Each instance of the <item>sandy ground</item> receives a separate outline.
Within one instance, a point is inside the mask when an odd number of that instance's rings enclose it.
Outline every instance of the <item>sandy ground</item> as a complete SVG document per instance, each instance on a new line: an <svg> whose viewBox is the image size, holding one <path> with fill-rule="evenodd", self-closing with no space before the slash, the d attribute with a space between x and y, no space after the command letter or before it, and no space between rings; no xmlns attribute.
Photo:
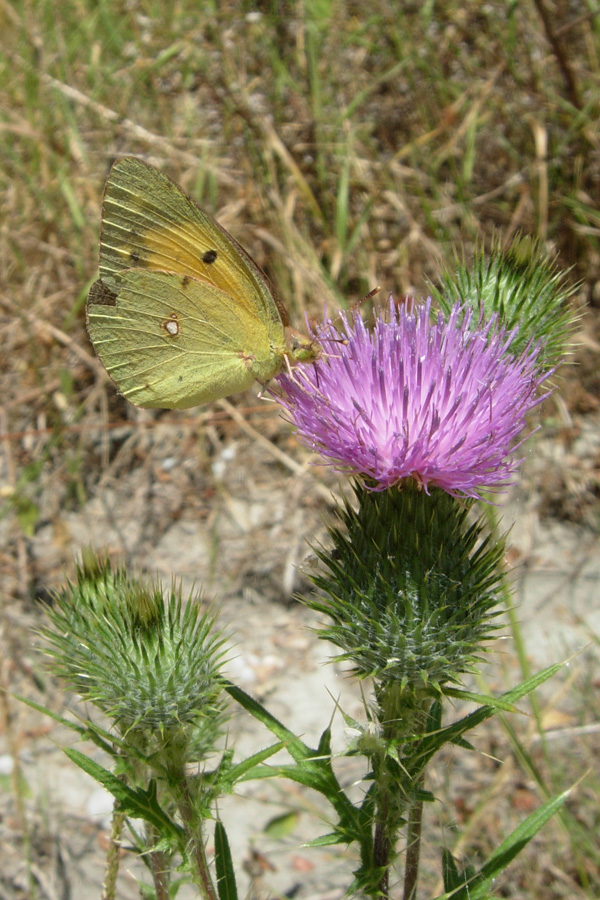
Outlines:
<svg viewBox="0 0 600 900"><path fill-rule="evenodd" d="M292 599L293 592L309 588L303 571L314 565L307 542L324 538L324 524L331 516L330 491L339 489L340 480L331 471L306 466L304 452L284 443L273 454L242 430L214 436L209 452L199 441L193 422L159 418L151 428L134 424L110 435L121 447L83 507L69 511L49 498L46 518L26 549L30 565L45 576L45 586L54 587L72 566L72 557L84 544L107 549L141 571L157 575L168 585L173 574L182 580L185 592L201 585L205 597L218 599L221 619L233 636L229 676L268 705L271 711L309 742L315 742L334 714L337 700L350 715L362 718L360 690L336 665L326 664L331 649L309 631L316 618ZM546 437L529 447L523 482L504 500L503 522L512 528L509 556L527 651L534 669L579 653L600 633L600 559L597 536L590 528L541 517L536 480L547 471L569 471L575 453L580 469L600 458L600 426L595 417L587 417L575 445ZM61 743L74 744L74 735L13 701L13 732L26 788L25 811L32 839L38 895L50 898L99 898L111 799L61 754ZM228 797L220 806L236 859L244 858L265 895L338 897L348 882L354 859L342 849L312 850L302 844L327 829L319 817L326 813L320 800L290 784L276 785L261 783L246 785L242 796ZM0 778L4 778L0 823L3 863L0 878L0 900L28 897L21 822L9 789L10 751L6 733L0 736ZM49 699L34 686L40 666L30 629L39 621L39 610L25 604L7 612L3 642L12 658L10 673L15 689L44 703ZM492 690L505 690L521 678L511 639L497 643L485 675ZM236 714L231 728L239 757L269 744L269 735L243 714ZM266 822L287 810L297 812L296 828L281 842L262 834ZM136 898L139 867L127 855L122 866L119 898ZM558 731L571 725L568 693L552 708L556 717L548 726ZM340 772L345 784L351 785L363 774L358 762L345 761ZM341 751L345 740L340 715L335 716L334 748ZM14 547L8 519L0 523L0 544ZM463 761L456 770L462 784L478 778ZM250 878L243 873L242 897ZM185 888L181 897L195 896ZM556 682L548 692L560 692Z"/></svg>

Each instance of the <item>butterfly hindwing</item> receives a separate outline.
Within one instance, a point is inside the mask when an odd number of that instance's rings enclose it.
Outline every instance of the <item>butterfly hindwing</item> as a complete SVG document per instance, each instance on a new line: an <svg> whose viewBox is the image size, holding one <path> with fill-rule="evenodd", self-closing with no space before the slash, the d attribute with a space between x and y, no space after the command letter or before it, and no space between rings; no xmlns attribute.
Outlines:
<svg viewBox="0 0 600 900"><path fill-rule="evenodd" d="M187 408L247 389L256 380L267 381L281 369L285 351L283 332L280 344L274 344L259 318L221 289L190 276L144 269L129 269L114 273L111 284L100 278L91 288L88 303L88 329L93 343L108 372L126 398L135 404L146 407Z"/></svg>

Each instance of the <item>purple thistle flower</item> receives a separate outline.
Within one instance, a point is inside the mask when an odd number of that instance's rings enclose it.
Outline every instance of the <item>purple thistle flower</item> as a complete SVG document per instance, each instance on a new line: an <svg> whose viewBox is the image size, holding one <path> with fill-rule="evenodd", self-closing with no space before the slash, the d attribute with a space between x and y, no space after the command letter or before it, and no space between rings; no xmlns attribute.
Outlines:
<svg viewBox="0 0 600 900"><path fill-rule="evenodd" d="M368 330L359 315L352 321L343 313L344 341L330 319L316 329L315 336L328 350L321 360L277 377L283 396L278 397L304 442L340 469L361 477L369 488L381 491L411 478L426 490L435 485L456 496L478 497L483 487L505 488L521 460L512 457L516 439L525 426L525 416L542 398L535 395L545 376L536 364L539 348L530 348L515 358L509 349L518 329L508 332L498 326L496 318L470 331L471 312L456 304L447 321L440 315L435 323L430 320L430 304L396 308L390 296L389 321L384 321L380 310L374 329Z"/></svg>

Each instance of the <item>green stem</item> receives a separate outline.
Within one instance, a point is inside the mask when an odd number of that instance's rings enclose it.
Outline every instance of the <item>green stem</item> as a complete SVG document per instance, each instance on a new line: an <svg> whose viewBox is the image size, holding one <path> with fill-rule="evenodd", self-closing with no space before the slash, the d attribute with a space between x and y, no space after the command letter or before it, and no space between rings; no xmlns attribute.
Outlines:
<svg viewBox="0 0 600 900"><path fill-rule="evenodd" d="M150 863L155 888L156 900L170 900L169 891L169 878L170 872L165 853L161 851L156 850L149 853Z"/></svg>
<svg viewBox="0 0 600 900"><path fill-rule="evenodd" d="M426 728L431 700L430 696L399 690L395 685L378 692L378 697L385 750L378 759L373 759L373 768L377 789L377 805L373 843L373 866L381 873L377 888L377 896L383 900L389 898L389 873L394 857L400 829L408 816L408 829L404 884L404 900L415 900L418 880L422 821L422 801L419 797L419 792L424 780L424 774L419 769L411 782L407 783L407 772L415 769L413 763ZM399 760L395 755L404 749L404 756Z"/></svg>
<svg viewBox="0 0 600 900"><path fill-rule="evenodd" d="M184 824L187 830L189 841L189 854L195 875L195 881L205 900L217 900L217 895L212 880L206 855L201 819L196 813L188 779L183 773L180 782L180 793L178 807Z"/></svg>
<svg viewBox="0 0 600 900"><path fill-rule="evenodd" d="M119 868L121 847L121 837L125 819L125 815L116 811L116 804L113 810L110 837L106 860L106 868L104 881L102 891L101 900L115 900L116 896L116 885Z"/></svg>
<svg viewBox="0 0 600 900"><path fill-rule="evenodd" d="M380 796L378 806L377 819L375 827L373 854L373 863L375 868L383 870L378 886L379 896L385 900L389 897L389 883L390 849L391 844L389 834L388 816L389 808L389 792L385 791Z"/></svg>
<svg viewBox="0 0 600 900"><path fill-rule="evenodd" d="M512 638L523 679L529 678L532 673L531 664L525 643L518 613L515 603L513 592L509 586L506 566L504 566L501 588L502 592L502 599L508 616ZM544 740L545 730L542 721L542 713L536 692L532 691L528 697L538 728L547 762L551 763L547 755L547 746ZM491 504L486 504L485 514L488 526L492 534L497 540L501 540L499 518L497 508Z"/></svg>
<svg viewBox="0 0 600 900"><path fill-rule="evenodd" d="M407 847L404 878L404 887L403 900L415 900L417 890L420 854L422 826L423 801L417 798L411 807L409 817L407 836ZM424 781L421 776L420 782Z"/></svg>

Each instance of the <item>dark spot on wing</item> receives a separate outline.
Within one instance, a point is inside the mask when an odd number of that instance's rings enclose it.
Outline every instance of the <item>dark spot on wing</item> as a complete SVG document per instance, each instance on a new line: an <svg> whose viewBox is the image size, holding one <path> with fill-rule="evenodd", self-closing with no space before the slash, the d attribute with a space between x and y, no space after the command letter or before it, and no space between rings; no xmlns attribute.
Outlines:
<svg viewBox="0 0 600 900"><path fill-rule="evenodd" d="M116 306L117 300L117 293L113 290L100 279L92 284L88 296L88 304L93 305Z"/></svg>
<svg viewBox="0 0 600 900"><path fill-rule="evenodd" d="M129 257L131 261L135 263L139 262L141 258L140 254L137 250L133 250L132 252L131 250Z"/></svg>
<svg viewBox="0 0 600 900"><path fill-rule="evenodd" d="M218 255L217 250L211 249L205 252L202 257L203 262L208 265L213 264L216 260Z"/></svg>
<svg viewBox="0 0 600 900"><path fill-rule="evenodd" d="M181 282L181 287L184 291L187 288L191 280L190 276L187 276L187 275L182 277Z"/></svg>

